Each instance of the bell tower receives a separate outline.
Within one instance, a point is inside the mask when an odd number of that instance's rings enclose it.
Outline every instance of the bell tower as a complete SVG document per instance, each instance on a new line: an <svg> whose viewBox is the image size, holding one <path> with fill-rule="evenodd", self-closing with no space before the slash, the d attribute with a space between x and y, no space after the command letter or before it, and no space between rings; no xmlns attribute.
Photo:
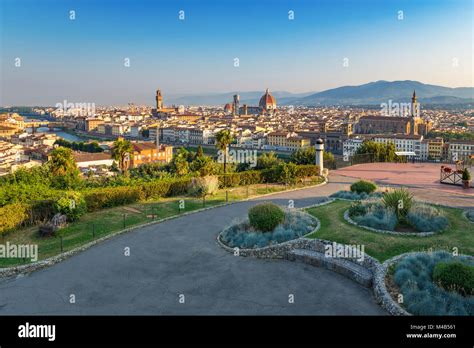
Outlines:
<svg viewBox="0 0 474 348"><path fill-rule="evenodd" d="M156 108L157 110L161 110L163 107L163 100L161 92L162 91L158 89L156 92Z"/></svg>

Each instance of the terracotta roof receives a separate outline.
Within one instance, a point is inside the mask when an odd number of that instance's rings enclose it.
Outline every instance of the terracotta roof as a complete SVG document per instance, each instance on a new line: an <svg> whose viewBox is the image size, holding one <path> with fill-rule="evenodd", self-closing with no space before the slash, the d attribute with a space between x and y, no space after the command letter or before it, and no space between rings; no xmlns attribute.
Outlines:
<svg viewBox="0 0 474 348"><path fill-rule="evenodd" d="M101 152L103 153L97 153L77 152L73 152L73 156L76 162L76 163L83 162L106 160L107 160L111 159L111 155L107 153Z"/></svg>

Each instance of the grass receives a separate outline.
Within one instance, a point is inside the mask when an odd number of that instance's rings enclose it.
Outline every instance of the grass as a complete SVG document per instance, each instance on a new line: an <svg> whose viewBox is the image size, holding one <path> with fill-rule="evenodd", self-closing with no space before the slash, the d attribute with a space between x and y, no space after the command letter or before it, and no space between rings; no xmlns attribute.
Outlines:
<svg viewBox="0 0 474 348"><path fill-rule="evenodd" d="M366 253L382 262L397 255L411 251L446 250L452 252L455 247L460 254L474 255L474 225L467 220L461 209L447 208L440 208L446 215L449 221L449 227L444 231L432 236L427 237L405 236L399 236L379 233L366 230L350 224L344 220L343 215L346 210L350 207L351 202L336 200L335 202L318 207L307 209L307 212L321 220L321 229L310 235L309 238L318 238L346 244L355 244L364 245Z"/></svg>
<svg viewBox="0 0 474 348"><path fill-rule="evenodd" d="M85 214L78 221L71 223L61 230L63 251L68 251L97 239L129 227L142 225L151 221L178 215L184 212L190 212L206 207L214 206L228 202L240 201L247 198L256 197L264 194L278 192L297 187L305 187L301 184L290 187L279 184L259 184L246 187L239 187L219 190L215 195L206 198L204 203L202 198L188 197L178 197L166 198L155 201L140 202L130 205L111 208ZM39 238L38 233L38 225L14 231L0 238L0 244L8 243L19 245L23 244L38 245L38 261L61 253L61 240L60 236L45 238ZM24 264L31 261L15 258L0 258L0 268ZM179 200L184 200L184 210L179 210ZM314 181L310 184L319 183Z"/></svg>

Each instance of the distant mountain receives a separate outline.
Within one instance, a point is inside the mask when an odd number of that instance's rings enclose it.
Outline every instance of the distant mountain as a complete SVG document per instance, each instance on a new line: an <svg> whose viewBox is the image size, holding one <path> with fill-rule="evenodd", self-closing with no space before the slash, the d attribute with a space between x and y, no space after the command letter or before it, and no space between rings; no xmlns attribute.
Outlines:
<svg viewBox="0 0 474 348"><path fill-rule="evenodd" d="M357 86L346 86L327 90L300 98L295 98L284 103L286 104L309 106L326 105L366 105L386 103L390 100L393 102L409 102L415 89L419 102L423 104L451 104L474 103L474 88L470 87L451 88L447 87L425 84L420 82L406 80L408 81L381 81L373 82Z"/></svg>
<svg viewBox="0 0 474 348"><path fill-rule="evenodd" d="M250 106L257 106L261 97L266 91L255 91L243 92L233 91L235 92L217 93L211 93L203 95L176 95L168 97L164 96L164 101L165 105L222 105L222 106L233 101L233 94L240 94L240 105L246 104ZM282 105L292 100L302 98L315 93L316 92L296 93L292 93L284 91L269 91L277 99L277 103Z"/></svg>

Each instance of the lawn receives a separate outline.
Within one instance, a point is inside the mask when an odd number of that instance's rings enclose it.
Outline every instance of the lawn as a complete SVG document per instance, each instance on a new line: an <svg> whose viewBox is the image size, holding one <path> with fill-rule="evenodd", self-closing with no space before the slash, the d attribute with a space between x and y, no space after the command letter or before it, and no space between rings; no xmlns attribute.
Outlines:
<svg viewBox="0 0 474 348"><path fill-rule="evenodd" d="M457 248L459 253L471 255L474 255L474 224L470 223L464 215L462 209L446 208L439 208L445 213L449 220L450 225L446 230L435 235L427 237L405 236L398 236L378 233L366 230L350 224L344 220L343 214L350 206L352 202L337 200L335 202L318 207L307 209L309 213L321 220L321 226L320 230L310 235L309 238L316 238L334 241L339 243L364 245L366 253L382 262L396 255L412 251L424 251L442 249L452 252L453 248Z"/></svg>
<svg viewBox="0 0 474 348"><path fill-rule="evenodd" d="M216 194L205 199L192 197L178 197L166 198L155 201L140 202L135 204L111 208L85 214L78 221L71 223L61 230L62 242L62 251L68 251L99 238L132 226L138 226L156 220L203 208L241 200L265 194L272 193L303 186L302 184L290 187L279 184L259 184L219 190ZM38 225L13 231L0 239L0 244L29 244L38 245L38 260L44 259L61 253L61 240L60 236L45 238L39 238L38 233ZM18 258L0 258L0 267L8 267L29 262ZM180 200L184 200L184 209L179 209ZM320 181L312 181L313 186Z"/></svg>

